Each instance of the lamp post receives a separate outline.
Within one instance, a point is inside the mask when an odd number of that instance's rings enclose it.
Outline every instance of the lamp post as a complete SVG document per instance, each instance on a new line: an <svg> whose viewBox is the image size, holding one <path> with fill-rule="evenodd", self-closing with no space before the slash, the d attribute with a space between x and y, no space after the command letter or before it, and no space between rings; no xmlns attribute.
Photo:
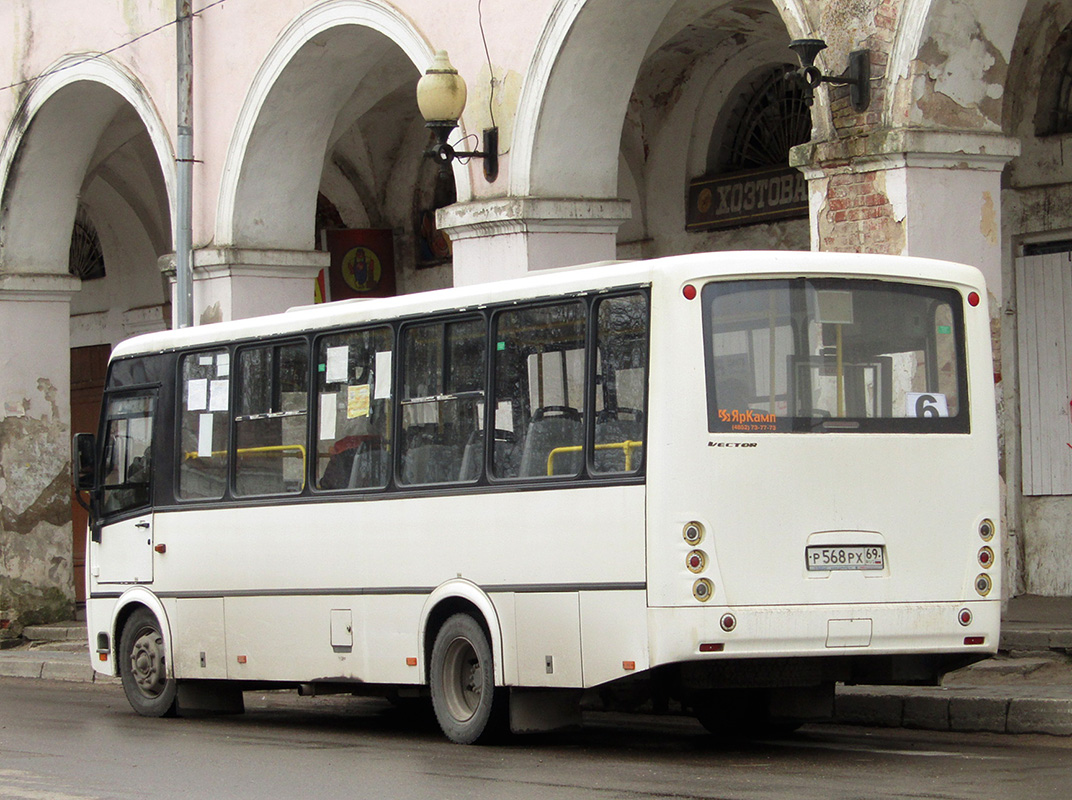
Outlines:
<svg viewBox="0 0 1072 800"><path fill-rule="evenodd" d="M467 93L465 82L451 64L445 50L436 51L432 64L418 83L416 92L418 105L427 127L433 131L437 141L424 154L436 161L444 174L449 174L452 161L457 158L481 158L484 162L484 177L490 183L496 180L498 172L498 127L492 127L483 130L483 149L478 151L458 151L446 141L457 125L466 103Z"/></svg>

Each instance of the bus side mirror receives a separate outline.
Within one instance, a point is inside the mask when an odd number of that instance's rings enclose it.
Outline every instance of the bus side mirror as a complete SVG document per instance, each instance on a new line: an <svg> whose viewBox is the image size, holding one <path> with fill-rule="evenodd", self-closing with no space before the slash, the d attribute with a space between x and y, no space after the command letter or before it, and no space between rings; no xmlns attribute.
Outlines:
<svg viewBox="0 0 1072 800"><path fill-rule="evenodd" d="M90 491L95 487L96 479L94 464L95 456L95 435L90 433L78 433L73 437L72 446L72 477L75 491Z"/></svg>

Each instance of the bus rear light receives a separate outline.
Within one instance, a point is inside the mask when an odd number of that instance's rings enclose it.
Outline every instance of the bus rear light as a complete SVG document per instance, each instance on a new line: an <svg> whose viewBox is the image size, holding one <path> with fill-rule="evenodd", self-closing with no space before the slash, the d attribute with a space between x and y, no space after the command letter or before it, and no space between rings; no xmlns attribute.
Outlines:
<svg viewBox="0 0 1072 800"><path fill-rule="evenodd" d="M967 299L969 304L972 308L979 306L981 299L979 294L975 291L971 291L968 295Z"/></svg>
<svg viewBox="0 0 1072 800"><path fill-rule="evenodd" d="M984 519L979 527L979 536L985 541L989 541L993 538L995 531L994 523L988 519Z"/></svg>
<svg viewBox="0 0 1072 800"><path fill-rule="evenodd" d="M407 657L406 662L407 666L412 667L416 667L418 663L417 657Z"/></svg>
<svg viewBox="0 0 1072 800"><path fill-rule="evenodd" d="M963 626L967 626L971 624L973 616L970 610L964 607L958 614L958 621Z"/></svg>
<svg viewBox="0 0 1072 800"><path fill-rule="evenodd" d="M964 638L964 645L972 646L981 645L985 644L985 636L969 636Z"/></svg>
<svg viewBox="0 0 1072 800"><path fill-rule="evenodd" d="M707 567L707 556L702 550L693 550L686 556L686 565L689 571L696 573L702 572Z"/></svg>
<svg viewBox="0 0 1072 800"><path fill-rule="evenodd" d="M694 285L690 284L686 284L682 289L682 293L685 299L690 301L695 299L697 295L697 291Z"/></svg>
<svg viewBox="0 0 1072 800"><path fill-rule="evenodd" d="M626 660L622 662L622 666L624 671L633 671L636 669L636 665L635 661Z"/></svg>
<svg viewBox="0 0 1072 800"><path fill-rule="evenodd" d="M985 597L990 593L993 584L991 578L986 574L979 574L975 581L975 588L978 594Z"/></svg>
<svg viewBox="0 0 1072 800"><path fill-rule="evenodd" d="M698 545L704 538L704 528L701 523L693 521L686 524L683 530L683 536L685 541L692 546Z"/></svg>
<svg viewBox="0 0 1072 800"><path fill-rule="evenodd" d="M730 614L724 614L720 621L720 625L723 630L727 632L730 632L734 630L737 624L734 615Z"/></svg>
<svg viewBox="0 0 1072 800"><path fill-rule="evenodd" d="M985 569L989 569L994 563L994 551L989 547L984 546L978 553L978 560L980 565Z"/></svg>
<svg viewBox="0 0 1072 800"><path fill-rule="evenodd" d="M699 646L699 652L703 653L718 652L723 652L725 647L724 643L701 643Z"/></svg>
<svg viewBox="0 0 1072 800"><path fill-rule="evenodd" d="M714 586L710 579L702 578L695 581L693 585L693 594L695 598L701 602L707 602L713 594Z"/></svg>

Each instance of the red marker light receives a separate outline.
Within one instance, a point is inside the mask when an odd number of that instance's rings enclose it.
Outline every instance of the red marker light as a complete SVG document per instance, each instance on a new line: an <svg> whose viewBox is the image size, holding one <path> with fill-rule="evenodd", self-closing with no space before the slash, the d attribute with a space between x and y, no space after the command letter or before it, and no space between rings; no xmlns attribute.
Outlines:
<svg viewBox="0 0 1072 800"><path fill-rule="evenodd" d="M970 306L976 307L980 304L981 300L980 296L977 292L973 291L968 294L967 300Z"/></svg>
<svg viewBox="0 0 1072 800"><path fill-rule="evenodd" d="M691 284L686 284L683 288L682 292L685 299L690 300L696 299L697 293L696 287Z"/></svg>

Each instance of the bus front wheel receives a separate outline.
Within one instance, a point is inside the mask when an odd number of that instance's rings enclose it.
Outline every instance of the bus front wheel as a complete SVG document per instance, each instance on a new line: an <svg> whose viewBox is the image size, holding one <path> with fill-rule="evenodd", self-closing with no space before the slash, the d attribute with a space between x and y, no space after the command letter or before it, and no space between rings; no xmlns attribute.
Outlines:
<svg viewBox="0 0 1072 800"><path fill-rule="evenodd" d="M494 663L488 637L479 623L471 615L460 613L449 617L437 633L433 647L430 665L430 689L436 718L445 735L452 741L463 744L487 743L505 732L508 722L507 697L504 690L497 691L494 682Z"/></svg>
<svg viewBox="0 0 1072 800"><path fill-rule="evenodd" d="M120 638L119 667L123 688L129 703L139 715L151 717L174 716L176 711L177 681L167 674L166 654L161 627L154 614L146 608L140 608L131 614L124 625Z"/></svg>

